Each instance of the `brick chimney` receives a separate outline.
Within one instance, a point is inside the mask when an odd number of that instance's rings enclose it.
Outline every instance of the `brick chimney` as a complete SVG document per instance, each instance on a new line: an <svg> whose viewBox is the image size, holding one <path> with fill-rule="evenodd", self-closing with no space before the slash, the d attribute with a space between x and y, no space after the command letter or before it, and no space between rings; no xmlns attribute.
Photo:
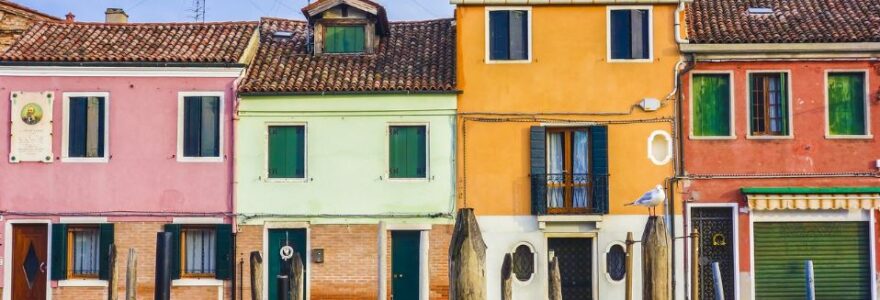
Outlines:
<svg viewBox="0 0 880 300"><path fill-rule="evenodd" d="M107 8L105 12L105 23L128 23L128 16L126 12L121 8Z"/></svg>
<svg viewBox="0 0 880 300"><path fill-rule="evenodd" d="M71 23L75 22L75 16L72 12L68 12L65 17L66 17L66 23Z"/></svg>

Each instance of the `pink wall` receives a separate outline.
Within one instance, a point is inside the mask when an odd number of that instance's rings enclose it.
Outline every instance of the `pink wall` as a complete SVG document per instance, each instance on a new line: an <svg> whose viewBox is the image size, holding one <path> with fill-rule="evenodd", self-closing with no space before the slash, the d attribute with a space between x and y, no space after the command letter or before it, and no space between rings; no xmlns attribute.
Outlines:
<svg viewBox="0 0 880 300"><path fill-rule="evenodd" d="M53 149L56 159L54 163L8 163L9 138L0 139L0 149L4 150L0 180L0 209L9 212L73 213L84 212L123 211L221 213L231 211L231 158L232 142L230 138L234 78L75 77L0 77L0 101L0 121L4 133L9 133L9 98L12 91L55 91ZM108 163L65 163L60 161L63 130L62 92L91 92L109 92L109 153L111 157ZM225 93L223 124L223 154L227 157L223 162L209 163L185 163L176 161L179 91L221 91Z"/></svg>
<svg viewBox="0 0 880 300"><path fill-rule="evenodd" d="M698 63L694 71L733 71L735 109L734 114L736 139L727 140L694 140L687 138L690 131L690 76L686 76L684 84L684 105L683 109L685 169L690 174L732 174L789 173L876 172L874 161L880 158L880 145L875 138L847 140L825 138L825 70L868 70L870 130L873 135L880 135L880 105L877 100L877 94L880 89L880 74L873 64L866 62L740 62L735 63ZM793 116L792 128L793 139L763 140L747 139L748 122L747 117L747 71L759 71L764 70L790 70ZM699 203L737 203L746 207L745 198L740 191L741 187L806 186L879 186L880 181L877 177L861 178L841 178L751 179L727 179L693 180L685 185L683 201ZM739 267L743 272L751 269L749 257L749 214L739 213Z"/></svg>

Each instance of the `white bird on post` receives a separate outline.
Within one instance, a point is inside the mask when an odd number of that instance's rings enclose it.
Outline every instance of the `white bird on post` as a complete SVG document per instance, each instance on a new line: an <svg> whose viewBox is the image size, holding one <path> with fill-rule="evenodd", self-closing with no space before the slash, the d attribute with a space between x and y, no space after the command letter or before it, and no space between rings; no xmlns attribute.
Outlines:
<svg viewBox="0 0 880 300"><path fill-rule="evenodd" d="M648 207L650 216L654 216L655 214L654 208L658 205L664 203L666 199L666 195L663 186L658 184L655 188L643 194L640 198L636 200L631 203L625 204L625 206L639 206Z"/></svg>

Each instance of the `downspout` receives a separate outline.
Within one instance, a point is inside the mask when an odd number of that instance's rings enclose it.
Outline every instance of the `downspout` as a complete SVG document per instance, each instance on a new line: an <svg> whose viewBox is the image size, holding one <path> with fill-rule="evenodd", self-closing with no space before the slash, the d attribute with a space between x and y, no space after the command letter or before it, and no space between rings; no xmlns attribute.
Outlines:
<svg viewBox="0 0 880 300"><path fill-rule="evenodd" d="M675 186L684 175L686 173L684 161L685 157L684 142L683 101L683 77L696 67L696 63L692 56L685 59L685 67L677 75L675 80L678 87L676 98L675 123L677 147L674 171L676 178L672 180L670 187L670 211L674 212L675 206ZM687 249L688 241L688 230L686 206L683 204L681 208L683 221L683 241L684 249ZM683 278L684 287L683 291L684 299L690 299L692 295L689 295L690 287L690 282L688 278ZM683 252L684 258L682 263L684 274L688 274L688 252ZM675 261L676 243L672 242L672 265L675 266ZM673 221L671 225L673 232L675 225ZM675 269L673 266L673 278L675 278Z"/></svg>

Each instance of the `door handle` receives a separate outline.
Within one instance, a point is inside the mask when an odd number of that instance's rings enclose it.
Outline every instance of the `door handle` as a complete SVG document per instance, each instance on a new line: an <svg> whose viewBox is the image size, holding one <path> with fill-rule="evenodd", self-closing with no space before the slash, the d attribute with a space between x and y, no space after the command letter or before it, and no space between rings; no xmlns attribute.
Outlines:
<svg viewBox="0 0 880 300"><path fill-rule="evenodd" d="M42 273L46 273L46 264L45 262L41 262L40 266L39 268Z"/></svg>

